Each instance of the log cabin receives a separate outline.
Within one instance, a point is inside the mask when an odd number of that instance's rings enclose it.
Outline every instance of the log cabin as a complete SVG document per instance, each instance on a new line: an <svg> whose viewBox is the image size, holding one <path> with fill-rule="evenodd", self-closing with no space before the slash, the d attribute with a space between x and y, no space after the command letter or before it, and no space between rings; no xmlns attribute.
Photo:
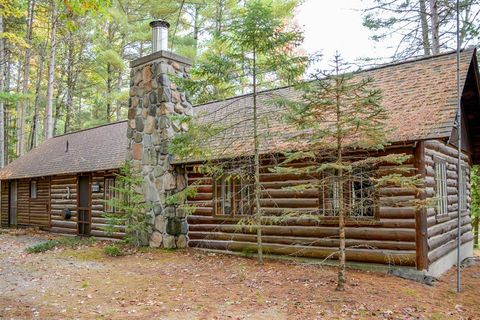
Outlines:
<svg viewBox="0 0 480 320"><path fill-rule="evenodd" d="M197 172L202 159L177 160L168 149L169 139L189 129L173 121L171 115L188 115L204 122L221 122L230 129L206 144L215 151L215 158L220 162L229 159L250 159L252 146L251 119L252 95L248 94L195 106L191 105L181 87L173 82L179 77L187 77L190 61L159 46L157 51L131 62L131 75L128 120L70 133L49 139L0 171L1 188L0 215L2 226L35 226L57 233L105 237L103 213L112 211L104 201L113 196L112 187L115 183L115 173L127 159L140 169L144 178L143 192L152 209L148 214L151 219L150 246L170 248L194 247L227 252L255 252L257 240L254 229L239 224L239 220L252 213L247 209L250 197L240 181L229 181ZM411 267L437 276L449 269L456 262L457 214L459 205L461 210L461 258L473 255L470 213L470 191L469 176L472 165L480 163L480 103L479 75L475 48L461 51L460 69L462 113L462 186L457 184L456 73L456 53L448 53L386 65L357 73L355 77L371 77L383 95L382 104L388 111L387 125L389 145L382 153L410 154L411 159L403 165L420 175L425 188L420 192L394 187L375 190L376 203L347 219L347 261ZM293 211L315 213L317 219L286 219L280 223L266 223L262 227L264 253L324 259L338 248L338 221L332 206L332 190L319 190L315 192L292 192L284 187L299 185L311 177L278 174L270 171L278 157L289 148L287 137L296 132L282 121L282 110L270 102L272 96L296 96L293 87L262 91L258 98L259 113L264 117L259 132L270 137L261 142L261 210L267 218ZM195 185L199 193L186 201L196 209L189 215L179 208L165 202L167 196L184 189L188 185ZM433 199L433 206L416 207L413 201ZM367 186L362 183L352 184L351 194L356 194ZM168 23L157 21L150 24L154 28L168 28ZM398 168L391 165L380 169L391 172Z"/></svg>

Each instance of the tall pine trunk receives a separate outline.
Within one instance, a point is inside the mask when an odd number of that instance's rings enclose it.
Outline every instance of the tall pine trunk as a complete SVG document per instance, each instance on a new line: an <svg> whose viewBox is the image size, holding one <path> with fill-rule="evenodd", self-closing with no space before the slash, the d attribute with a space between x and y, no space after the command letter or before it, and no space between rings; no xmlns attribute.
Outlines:
<svg viewBox="0 0 480 320"><path fill-rule="evenodd" d="M111 111L112 105L111 101L112 97L112 73L113 73L111 64L109 63L107 63L107 97L106 116L106 121L109 122L110 122Z"/></svg>
<svg viewBox="0 0 480 320"><path fill-rule="evenodd" d="M24 144L26 136L26 127L27 105L28 103L27 98L29 82L30 70L30 63L32 40L32 33L34 16L36 0L31 0L28 4L28 11L27 28L26 39L27 47L25 50L24 68L23 81L22 92L23 96L22 98L21 107L20 128L18 136L18 151L20 156L24 155L25 149Z"/></svg>
<svg viewBox="0 0 480 320"><path fill-rule="evenodd" d="M440 51L439 36L439 22L438 9L438 5L437 0L430 0L430 9L431 23L432 45L432 52L434 55L439 53Z"/></svg>
<svg viewBox="0 0 480 320"><path fill-rule="evenodd" d="M259 151L258 122L257 97L257 89L256 50L254 47L253 52L253 118L254 140L254 183L255 205L255 212L257 235L257 245L258 261L263 264L263 256L262 233L262 214L260 206L260 196L261 192L260 185L260 174L259 170L260 166Z"/></svg>
<svg viewBox="0 0 480 320"><path fill-rule="evenodd" d="M0 99L0 168L3 168L5 163L5 134L4 109L4 105L3 100ZM0 40L0 91L2 94L5 89L5 71L4 66L6 65L5 56L5 41L2 37ZM0 34L3 34L4 30L4 24L3 17L4 16L0 15Z"/></svg>
<svg viewBox="0 0 480 320"><path fill-rule="evenodd" d="M422 35L422 44L424 51L424 55L429 56L431 55L431 46L429 37L428 16L428 15L426 7L426 0L419 0L420 10L421 27Z"/></svg>
<svg viewBox="0 0 480 320"><path fill-rule="evenodd" d="M41 86L43 70L44 63L45 57L45 48L41 46L40 50L39 59L37 70L37 80L35 92L34 109L34 114L32 124L32 136L31 143L28 149L33 149L38 145L39 115L39 106Z"/></svg>
<svg viewBox="0 0 480 320"><path fill-rule="evenodd" d="M335 98L336 104L336 115L337 119L336 124L337 152L337 163L339 167L337 171L338 191L338 212L339 234L339 267L338 274L337 291L344 291L346 282L345 275L346 270L345 237L345 212L344 189L343 166L343 154L342 135L343 133L341 129L342 114L340 98L340 88L341 84L339 78L339 57L338 54L335 58L336 70L336 80L335 78L336 94Z"/></svg>
<svg viewBox="0 0 480 320"><path fill-rule="evenodd" d="M50 40L49 68L48 73L47 93L45 119L44 133L45 141L53 136L53 101L54 81L55 61L56 41L55 39L57 23L57 15L56 0L52 0L52 24Z"/></svg>

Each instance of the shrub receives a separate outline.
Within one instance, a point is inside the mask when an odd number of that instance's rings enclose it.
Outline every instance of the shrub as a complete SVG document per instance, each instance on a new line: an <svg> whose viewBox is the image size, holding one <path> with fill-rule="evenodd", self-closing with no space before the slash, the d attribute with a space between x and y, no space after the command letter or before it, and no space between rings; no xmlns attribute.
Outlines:
<svg viewBox="0 0 480 320"><path fill-rule="evenodd" d="M36 244L25 249L26 253L40 253L52 250L56 248L76 248L80 246L89 246L96 242L94 238L69 237L64 237L64 238L52 240L49 240Z"/></svg>
<svg viewBox="0 0 480 320"><path fill-rule="evenodd" d="M121 248L120 248L114 244L110 245L108 245L104 247L104 253L109 256L115 257L124 255L124 254Z"/></svg>
<svg viewBox="0 0 480 320"><path fill-rule="evenodd" d="M39 253L48 251L53 249L58 246L59 242L58 240L47 240L49 241L42 242L38 244L34 245L30 247L26 248L26 252L29 253Z"/></svg>

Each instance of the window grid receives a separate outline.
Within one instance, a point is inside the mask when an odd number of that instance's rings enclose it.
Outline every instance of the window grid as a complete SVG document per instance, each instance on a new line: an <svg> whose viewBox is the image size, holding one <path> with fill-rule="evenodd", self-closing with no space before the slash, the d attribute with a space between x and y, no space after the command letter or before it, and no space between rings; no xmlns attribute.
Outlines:
<svg viewBox="0 0 480 320"><path fill-rule="evenodd" d="M225 175L215 179L215 215L248 215L252 213L253 201L253 195L252 184L246 179L236 176L231 176Z"/></svg>
<svg viewBox="0 0 480 320"><path fill-rule="evenodd" d="M447 180L447 176L446 163L442 162L435 162L435 188L437 203L437 216L445 215L448 214L448 197Z"/></svg>
<svg viewBox="0 0 480 320"><path fill-rule="evenodd" d="M462 166L461 174L460 189L459 187L460 193L460 206L461 210L467 210L468 208L468 181L467 168L463 167Z"/></svg>
<svg viewBox="0 0 480 320"><path fill-rule="evenodd" d="M105 197L105 203L104 208L105 206L105 212L110 213L114 213L116 212L115 208L109 201L115 198L115 178L111 177L110 178L106 178L104 179Z"/></svg>
<svg viewBox="0 0 480 320"><path fill-rule="evenodd" d="M356 217L373 217L375 209L375 195L373 185L369 177L372 175L371 171L363 169L357 169L350 175L345 177L344 188L343 192L344 196L344 201L347 213L351 216ZM319 214L325 216L338 216L338 210L340 206L340 188L338 178L332 174L324 174L323 182L320 187L320 197L319 202L320 206L320 210Z"/></svg>

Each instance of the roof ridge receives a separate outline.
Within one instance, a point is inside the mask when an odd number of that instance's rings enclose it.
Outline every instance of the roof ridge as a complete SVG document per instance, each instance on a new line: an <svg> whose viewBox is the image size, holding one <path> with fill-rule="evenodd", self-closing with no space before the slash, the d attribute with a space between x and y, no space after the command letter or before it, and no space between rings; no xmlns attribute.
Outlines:
<svg viewBox="0 0 480 320"><path fill-rule="evenodd" d="M421 61L433 59L441 57L455 54L456 53L455 49L447 52L443 52L438 54L426 56L424 55L410 58L400 61L391 62L372 67L370 68L362 69L352 72L354 74L358 74L382 69L395 66L411 63L415 63ZM195 105L192 107L199 107L214 103L223 102L235 99L239 99L253 95L253 92L244 94L233 96L223 99L219 99ZM287 85L258 91L257 93L260 94L273 91L285 89L293 87L295 85ZM477 50L475 46L470 47L461 49L460 52L465 52ZM304 81L313 81L307 79Z"/></svg>
<svg viewBox="0 0 480 320"><path fill-rule="evenodd" d="M61 137L78 133L90 130L96 129L102 127L119 124L125 122L129 121L127 120L121 120L113 122L98 125L93 127L81 129L74 131L69 132L54 136L52 139Z"/></svg>

